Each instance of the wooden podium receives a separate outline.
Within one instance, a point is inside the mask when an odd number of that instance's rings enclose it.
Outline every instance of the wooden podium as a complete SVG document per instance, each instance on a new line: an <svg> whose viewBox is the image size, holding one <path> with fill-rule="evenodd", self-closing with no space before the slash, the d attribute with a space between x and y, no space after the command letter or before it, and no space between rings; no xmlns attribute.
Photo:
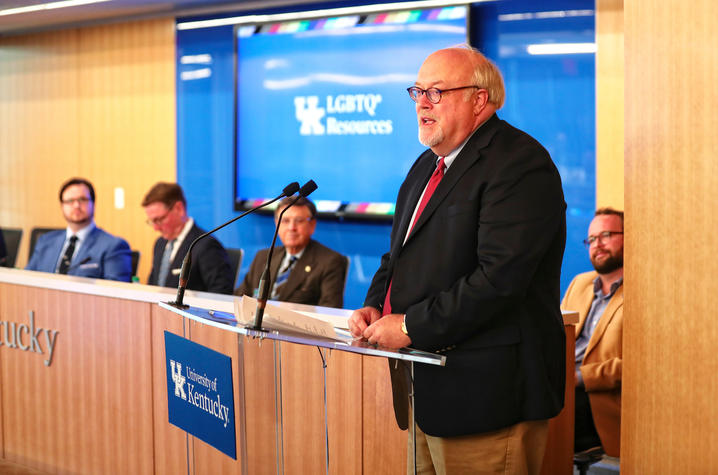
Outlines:
<svg viewBox="0 0 718 475"><path fill-rule="evenodd" d="M307 442L313 447L312 453L324 462L324 473L345 473L346 455L376 436L370 429L372 421L360 420L352 424L352 407L356 407L356 415L360 415L361 401L356 398L362 391L347 391L352 385L352 374L335 375L328 369L338 362L343 374L352 371L351 356L342 353L364 356L373 356L427 364L444 365L445 356L409 349L392 350L374 347L366 342L347 339L340 341L279 330L258 331L238 324L232 314L195 307L183 309L162 301L159 306L192 322L215 327L235 337L239 373L235 376L238 405L236 410L239 451L243 473L256 473L257 467L275 464L274 473L285 473L285 461L307 457ZM354 445L352 439L340 443L357 425L363 428L366 422L368 431L367 438ZM257 340L264 345L268 354L260 355L259 346L252 345L252 340ZM261 357L264 364L256 372L255 364ZM298 404L308 394L315 393L319 388L321 392ZM302 465L301 470L312 470L316 468ZM356 368L356 376L361 376L361 368ZM320 402L322 407L317 411L316 402ZM316 370L321 370L321 376L317 378ZM340 363L346 357L348 364Z"/></svg>
<svg viewBox="0 0 718 475"><path fill-rule="evenodd" d="M0 268L0 457L39 470L62 474L189 473L198 474L232 473L277 474L279 466L284 473L325 473L327 445L329 450L329 474L393 474L406 472L407 434L395 426L386 358L323 346L323 356L316 347L242 334L200 319L182 316L157 304L174 299L173 289ZM243 378L244 392L234 390L238 457L236 461L167 422L167 379L163 337L165 329L231 357L234 378ZM571 473L573 404L551 423L557 439L549 442L545 461L556 459L559 463L543 473ZM184 300L193 307L233 313L234 297L188 291ZM49 366L44 329L57 336ZM345 319L349 311L306 307L310 311L324 311ZM321 357L326 358L326 432L324 393L325 370ZM31 318L39 347L30 337ZM573 382L573 365L566 371Z"/></svg>

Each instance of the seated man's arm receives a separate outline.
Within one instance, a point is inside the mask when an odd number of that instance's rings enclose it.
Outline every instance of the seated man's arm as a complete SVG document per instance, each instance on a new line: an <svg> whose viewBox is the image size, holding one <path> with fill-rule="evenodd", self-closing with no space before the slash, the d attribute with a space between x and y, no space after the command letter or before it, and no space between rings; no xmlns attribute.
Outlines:
<svg viewBox="0 0 718 475"><path fill-rule="evenodd" d="M622 358L615 357L604 361L593 363L584 363L580 368L583 379L585 389L589 392L594 391L606 391L620 388L622 376Z"/></svg>
<svg viewBox="0 0 718 475"><path fill-rule="evenodd" d="M193 255L194 265L199 265L199 270L208 292L227 294L232 294L233 288L233 278L227 252L219 242L211 236L200 242L202 243L201 252L198 252L196 258L193 250Z"/></svg>
<svg viewBox="0 0 718 475"><path fill-rule="evenodd" d="M266 256L260 251L255 256L246 275L238 288L234 290L234 294L241 296L246 295L254 297L254 293L258 286L258 280L261 273L260 266L263 266L266 261Z"/></svg>
<svg viewBox="0 0 718 475"><path fill-rule="evenodd" d="M347 260L341 254L334 254L328 266L327 270L322 276L322 280L320 283L320 298L318 304L320 306L339 308L343 308L343 298L347 266Z"/></svg>
<svg viewBox="0 0 718 475"><path fill-rule="evenodd" d="M125 240L117 238L113 240L112 246L105 255L103 261L103 274L102 278L112 280L127 282L131 282L131 251L129 245Z"/></svg>

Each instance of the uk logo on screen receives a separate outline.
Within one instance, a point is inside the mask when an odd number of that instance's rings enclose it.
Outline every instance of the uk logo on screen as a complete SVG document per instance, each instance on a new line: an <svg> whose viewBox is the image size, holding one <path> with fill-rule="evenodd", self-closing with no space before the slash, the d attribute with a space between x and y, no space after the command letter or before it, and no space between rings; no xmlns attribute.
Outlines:
<svg viewBox="0 0 718 475"><path fill-rule="evenodd" d="M307 97L294 97L296 119L300 122L300 135L324 135L325 129L320 120L325 116L325 109L318 107L319 99L316 95Z"/></svg>
<svg viewBox="0 0 718 475"><path fill-rule="evenodd" d="M221 451L236 460L236 439L231 358L215 351L169 332L165 330L165 345L167 376L167 386L169 422Z"/></svg>
<svg viewBox="0 0 718 475"><path fill-rule="evenodd" d="M301 136L346 135L388 135L393 133L392 119L376 119L377 110L383 99L381 94L363 93L355 94L326 95L324 107L320 107L320 100L318 96L294 96L295 116L300 125L299 132ZM341 115L354 117L351 119L340 119ZM326 126L321 120L326 119Z"/></svg>

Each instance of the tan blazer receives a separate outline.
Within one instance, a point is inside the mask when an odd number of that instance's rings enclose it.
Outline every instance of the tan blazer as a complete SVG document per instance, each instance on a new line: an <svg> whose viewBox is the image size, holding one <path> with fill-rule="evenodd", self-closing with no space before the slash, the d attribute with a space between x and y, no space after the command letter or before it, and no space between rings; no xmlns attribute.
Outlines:
<svg viewBox="0 0 718 475"><path fill-rule="evenodd" d="M606 454L618 457L620 446L620 421L622 362L623 291L623 285L618 288L600 319L588 344L583 363L580 368L591 406L594 422ZM561 305L562 310L579 311L579 321L576 331L577 337L581 332L594 297L593 281L597 276L597 272L586 272L575 277L567 290Z"/></svg>

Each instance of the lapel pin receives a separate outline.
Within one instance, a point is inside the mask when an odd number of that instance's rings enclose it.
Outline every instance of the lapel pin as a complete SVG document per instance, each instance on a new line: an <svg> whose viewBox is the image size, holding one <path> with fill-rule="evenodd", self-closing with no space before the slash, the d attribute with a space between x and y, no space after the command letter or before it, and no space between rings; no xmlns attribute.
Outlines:
<svg viewBox="0 0 718 475"><path fill-rule="evenodd" d="M311 266L308 265L304 267L306 268L304 269L306 273L312 272L311 271Z"/></svg>

